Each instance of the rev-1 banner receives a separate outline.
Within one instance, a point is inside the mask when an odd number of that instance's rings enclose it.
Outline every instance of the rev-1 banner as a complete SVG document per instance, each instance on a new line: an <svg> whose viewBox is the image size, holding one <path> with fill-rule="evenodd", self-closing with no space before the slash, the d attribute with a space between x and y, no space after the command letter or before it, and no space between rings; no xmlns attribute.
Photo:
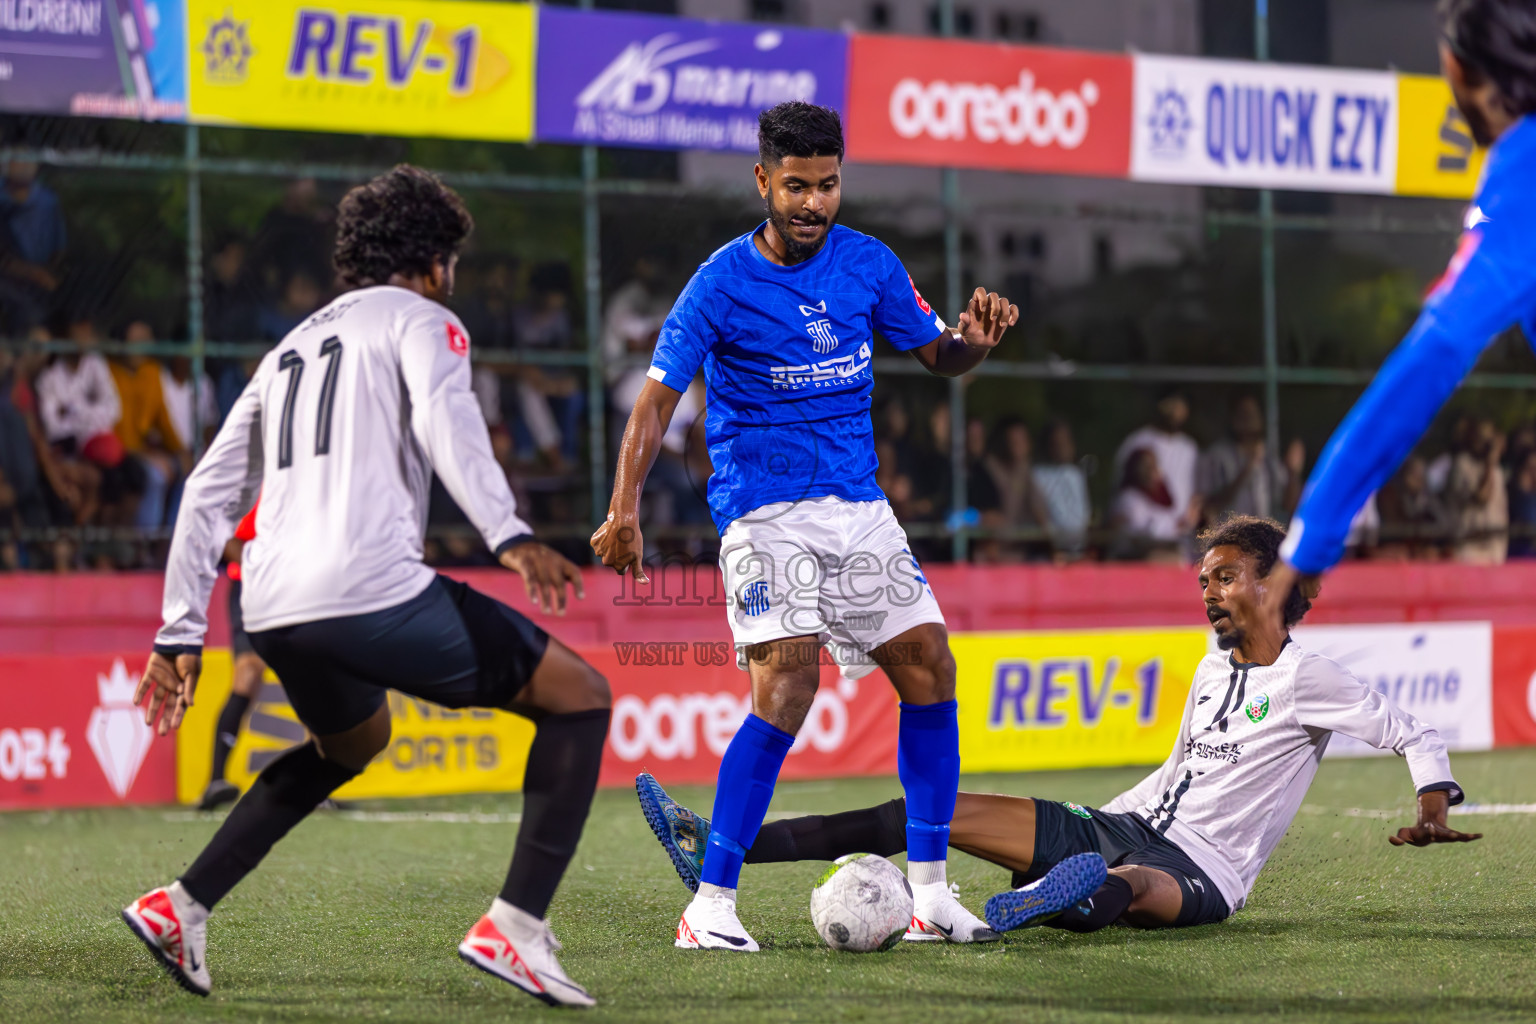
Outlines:
<svg viewBox="0 0 1536 1024"><path fill-rule="evenodd" d="M1399 117L1397 77L1391 73L1139 55L1135 57L1131 177L1136 180L1338 192L1391 193L1395 191Z"/></svg>
<svg viewBox="0 0 1536 1024"><path fill-rule="evenodd" d="M542 6L539 13L535 135L541 140L650 148L756 151L757 113L781 102L798 99L843 109L845 105L847 50L846 36L832 32L652 16L585 12Z"/></svg>

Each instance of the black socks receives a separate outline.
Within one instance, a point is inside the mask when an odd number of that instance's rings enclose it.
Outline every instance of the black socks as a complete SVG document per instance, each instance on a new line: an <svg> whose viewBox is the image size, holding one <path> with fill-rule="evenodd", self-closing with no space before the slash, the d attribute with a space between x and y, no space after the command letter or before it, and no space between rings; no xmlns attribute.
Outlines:
<svg viewBox="0 0 1536 1024"><path fill-rule="evenodd" d="M187 892L209 910L261 862L272 846L335 790L359 772L322 758L313 739L273 760L260 774L248 792L240 799L209 843L180 879Z"/></svg>
<svg viewBox="0 0 1536 1024"><path fill-rule="evenodd" d="M1045 926L1081 933L1094 932L1115 923L1131 904L1134 895L1130 883L1118 875L1109 875L1101 887L1088 898L1069 908L1060 915L1044 923Z"/></svg>
<svg viewBox="0 0 1536 1024"><path fill-rule="evenodd" d="M539 718L524 778L522 818L511 863L500 897L537 918L542 919L580 839L595 790L610 717L608 708Z"/></svg>
<svg viewBox="0 0 1536 1024"><path fill-rule="evenodd" d="M245 714L251 704L251 698L240 694L231 693L226 702L217 721L213 751L211 781L224 780L228 756L238 736Z"/></svg>
<svg viewBox="0 0 1536 1024"><path fill-rule="evenodd" d="M906 851L906 808L904 799L895 799L879 806L825 816L815 815L764 823L746 854L745 863L766 863L811 860L833 860L848 853L871 853L886 857Z"/></svg>

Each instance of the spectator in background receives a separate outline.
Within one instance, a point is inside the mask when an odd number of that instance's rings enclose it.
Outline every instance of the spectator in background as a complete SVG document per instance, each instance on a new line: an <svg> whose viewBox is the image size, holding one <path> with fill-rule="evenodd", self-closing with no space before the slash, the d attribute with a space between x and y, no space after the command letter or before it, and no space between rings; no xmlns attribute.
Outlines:
<svg viewBox="0 0 1536 1024"><path fill-rule="evenodd" d="M13 160L5 165L4 179L0 186L0 310L9 312L0 325L14 336L21 336L44 320L60 281L60 271L66 244L65 224L59 202L54 193L37 180L38 166L35 162Z"/></svg>
<svg viewBox="0 0 1536 1024"><path fill-rule="evenodd" d="M631 278L608 295L604 306L601 342L606 384L612 389L623 375L636 369L643 375L647 366L625 366L625 358L648 353L653 349L656 335L669 310L670 303L659 291L660 269L652 259L643 256L635 261ZM621 406L620 410L627 416L630 406Z"/></svg>
<svg viewBox="0 0 1536 1024"><path fill-rule="evenodd" d="M1536 557L1536 446L1524 448L1524 453L1515 464L1510 474L1508 508L1510 535L1508 554L1510 558L1527 558Z"/></svg>
<svg viewBox="0 0 1536 1024"><path fill-rule="evenodd" d="M275 304L263 308L258 312L255 327L256 336L259 340L277 342L298 326L323 303L323 292L316 279L304 271L296 271L286 278L280 298Z"/></svg>
<svg viewBox="0 0 1536 1024"><path fill-rule="evenodd" d="M1382 489L1378 497L1381 540L1376 556L1381 559L1436 560L1442 556L1443 546L1449 535L1449 521L1441 498L1429 487L1426 461L1420 455L1410 455L1395 478Z"/></svg>
<svg viewBox="0 0 1536 1024"><path fill-rule="evenodd" d="M1116 531L1114 554L1121 558L1184 564L1190 560L1190 539L1194 524L1194 507L1181 508L1164 481L1155 453L1150 447L1132 451L1127 458L1120 488L1113 504L1112 523Z"/></svg>
<svg viewBox="0 0 1536 1024"><path fill-rule="evenodd" d="M1077 458L1075 438L1069 424L1063 418L1049 420L1043 432L1044 461L1033 468L1035 489L1041 499L1057 562L1069 562L1081 559L1086 555L1087 533L1092 517L1087 477Z"/></svg>
<svg viewBox="0 0 1536 1024"><path fill-rule="evenodd" d="M1501 460L1506 440L1491 420L1485 418L1477 421L1471 433L1468 449L1458 454L1453 461L1445 495L1454 535L1452 558L1470 564L1500 564L1507 558L1509 514L1508 497Z"/></svg>
<svg viewBox="0 0 1536 1024"><path fill-rule="evenodd" d="M7 349L0 349L0 484L5 490L4 500L0 502L0 524L17 528L40 529L49 526L49 515L44 489L44 481L27 416L16 404L16 374L23 372L24 362ZM16 547L15 558L19 563L23 556L21 547Z"/></svg>
<svg viewBox="0 0 1536 1024"><path fill-rule="evenodd" d="M1428 488L1437 495L1445 495L1450 480L1453 463L1458 455L1471 449L1476 428L1476 419L1468 413L1457 414L1452 426L1450 446L1448 450L1435 457L1426 467Z"/></svg>
<svg viewBox="0 0 1536 1024"><path fill-rule="evenodd" d="M257 322L261 312L260 288L249 268L247 243L236 235L225 235L215 243L204 279L204 319L205 337L210 341L236 343L261 340ZM216 383L216 400L221 413L227 413L241 393L254 368L237 358L210 361L210 372Z"/></svg>
<svg viewBox="0 0 1536 1024"><path fill-rule="evenodd" d="M50 359L39 346L30 346L19 353L4 388L3 400L24 418L34 455L44 486L49 521L61 523L86 523L91 521L98 506L99 472L84 462L63 459L49 443L38 413L38 402L34 382ZM50 339L48 328L36 327L28 334L31 342L43 342Z"/></svg>
<svg viewBox="0 0 1536 1024"><path fill-rule="evenodd" d="M456 305L475 347L481 352L509 352L516 347L517 259L497 257L484 271L474 262L460 265L458 290L465 296ZM494 454L504 469L510 469L514 453L508 421L516 409L509 409L518 372L517 366L507 362L478 359L472 367L472 386L489 428Z"/></svg>
<svg viewBox="0 0 1536 1024"><path fill-rule="evenodd" d="M160 370L161 388L170 423L174 429L178 448L189 452L198 444L200 431L201 446L205 448L211 442L221 423L212 382L205 372L194 387L191 358L179 356L170 359ZM175 520L173 510L170 519Z"/></svg>
<svg viewBox="0 0 1536 1024"><path fill-rule="evenodd" d="M579 458L582 417L586 409L585 395L579 375L565 369L527 365L520 369L517 393L521 423L531 444L550 467L560 473ZM571 285L570 269L566 264L551 262L535 266L529 275L529 299L516 316L516 332L520 347L529 350L569 350L574 336L570 317Z"/></svg>
<svg viewBox="0 0 1536 1024"><path fill-rule="evenodd" d="M996 530L1003 526L1000 496L987 464L989 435L986 425L981 419L972 417L967 423L966 431L967 499L968 505L967 522L984 530ZM972 560L978 563L994 563L1003 561L1006 555L1003 541L992 537L980 537L973 542L970 549Z"/></svg>
<svg viewBox="0 0 1536 1024"><path fill-rule="evenodd" d="M1172 386L1160 394L1153 422L1134 431L1122 442L1115 456L1115 474L1125 480L1128 458L1133 452L1145 449L1151 451L1159 469L1164 485L1176 506L1180 517L1191 516L1198 519L1197 469L1199 458L1198 444L1184 431L1190 413L1188 401L1181 389Z"/></svg>
<svg viewBox="0 0 1536 1024"><path fill-rule="evenodd" d="M890 472L904 475L911 479L914 463L914 448L910 435L910 414L900 395L891 397L882 404L875 419L876 438L888 442L892 461Z"/></svg>
<svg viewBox="0 0 1536 1024"><path fill-rule="evenodd" d="M167 500L171 489L182 476L184 468L180 458L183 446L171 419L162 388L162 368L159 361L138 351L155 340L155 331L145 321L135 321L126 328L124 339L128 349L124 356L110 361L111 371L121 404L121 414L115 429L128 457L139 463L141 481L139 501L133 520L134 525L148 530L166 525Z"/></svg>
<svg viewBox="0 0 1536 1024"><path fill-rule="evenodd" d="M78 457L104 470L116 469L124 459L123 448L114 431L121 413L119 397L107 362L96 349L99 339L94 322L87 318L78 318L68 326L69 337L80 347L77 351L56 356L37 378L36 389L41 419L48 441L68 456Z"/></svg>
<svg viewBox="0 0 1536 1024"><path fill-rule="evenodd" d="M1010 417L999 422L994 428L985 464L998 495L1002 528L1013 531L1044 528L1050 519L1043 497L1035 485L1030 436L1027 427L1021 419ZM1016 541L1004 547L1004 558L1011 561L1025 558L1037 545Z"/></svg>
<svg viewBox="0 0 1536 1024"><path fill-rule="evenodd" d="M1249 515L1285 521L1296 507L1304 477L1305 450L1300 441L1292 441L1286 450L1284 462L1266 448L1263 410L1255 396L1240 394L1231 401L1229 425L1231 436L1215 443L1199 458L1198 481L1204 513L1213 524L1228 515Z"/></svg>
<svg viewBox="0 0 1536 1024"><path fill-rule="evenodd" d="M334 208L321 200L317 181L312 178L298 178L289 183L279 204L268 211L258 229L250 254L253 273L259 288L267 295L279 293L293 274L302 274L325 287L333 280L334 272L328 260L333 248L331 237Z"/></svg>

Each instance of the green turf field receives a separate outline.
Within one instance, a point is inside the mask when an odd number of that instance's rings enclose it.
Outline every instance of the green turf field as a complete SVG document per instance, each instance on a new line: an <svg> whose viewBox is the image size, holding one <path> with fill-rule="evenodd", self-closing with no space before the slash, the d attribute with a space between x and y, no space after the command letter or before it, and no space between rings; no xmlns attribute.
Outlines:
<svg viewBox="0 0 1536 1024"><path fill-rule="evenodd" d="M1463 829L1489 833L1479 844L1425 849L1392 848L1385 837L1411 814L1409 779L1400 759L1328 762L1243 912L1224 924L1179 932L1144 933L1116 927L1088 937L1037 929L982 947L901 946L888 954L840 955L823 947L808 922L807 901L817 864L748 867L743 879L741 916L765 950L756 956L675 951L672 932L686 896L626 790L600 793L581 849L551 911L568 969L602 1004L585 1019L609 1021L1078 1021L1527 1019L1536 1014L1536 816L1520 813L1453 817ZM389 821L322 813L292 834L211 919L208 957L215 990L206 1001L185 994L160 970L117 918L120 906L181 869L215 827L215 820L181 812L138 810L0 815L0 1019L18 1021L495 1021L556 1013L459 962L454 947L499 887L514 833L518 797L474 797L367 805ZM1536 750L1456 757L1459 780L1478 803L1525 803L1536 799ZM1100 803L1140 776L1134 769L964 778L964 787ZM898 792L894 779L784 784L774 813L830 811L885 800ZM949 871L973 910L1008 881L1003 871L956 853ZM458 811L458 822L398 820L400 812ZM679 789L680 798L703 802L707 790ZM1373 811L1400 812L1390 824Z"/></svg>

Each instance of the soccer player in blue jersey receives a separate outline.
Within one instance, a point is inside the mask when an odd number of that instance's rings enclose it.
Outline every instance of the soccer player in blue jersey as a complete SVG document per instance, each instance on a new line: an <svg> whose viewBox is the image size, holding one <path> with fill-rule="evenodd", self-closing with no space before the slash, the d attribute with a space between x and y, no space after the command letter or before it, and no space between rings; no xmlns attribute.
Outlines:
<svg viewBox="0 0 1536 1024"><path fill-rule="evenodd" d="M1423 435L1430 423L1497 334L1518 322L1536 343L1536 0L1440 0L1440 65L1476 142L1491 149L1457 249L1444 275L1432 290L1417 321L1324 448L1293 519L1266 603L1276 616L1297 576L1315 576L1340 560L1351 520L1369 495L1384 484Z"/></svg>
<svg viewBox="0 0 1536 1024"><path fill-rule="evenodd" d="M906 794L908 870L917 908L908 939L959 942L992 941L999 936L957 902L946 884L945 860L960 768L954 667L942 614L876 479L870 408L875 331L938 376L962 375L980 364L1019 315L1007 300L978 287L954 330L933 313L890 248L838 223L844 145L836 110L794 101L763 112L759 122L760 160L754 171L769 219L715 252L695 273L660 332L647 382L627 423L608 517L591 540L603 563L645 582L637 509L643 485L678 400L702 365L707 381L706 439L714 470L707 496L722 539L721 566L738 661L750 674L752 710L723 755L701 883L677 925L677 947L752 951L759 948L737 918L735 893L743 859L764 819L780 769L817 693L821 645L825 643L849 677L884 668L901 699L897 768ZM639 785L652 828L667 842L665 793Z"/></svg>

